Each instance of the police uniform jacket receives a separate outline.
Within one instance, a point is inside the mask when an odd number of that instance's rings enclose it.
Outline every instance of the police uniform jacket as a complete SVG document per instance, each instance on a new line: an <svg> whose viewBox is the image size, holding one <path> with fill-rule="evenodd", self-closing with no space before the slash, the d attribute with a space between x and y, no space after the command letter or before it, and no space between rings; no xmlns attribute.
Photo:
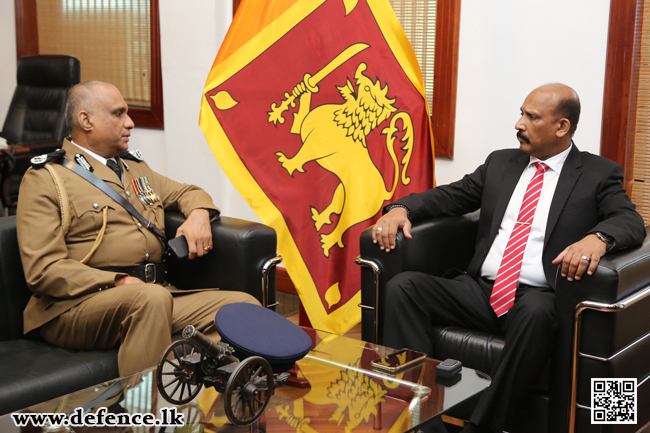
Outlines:
<svg viewBox="0 0 650 433"><path fill-rule="evenodd" d="M102 191L70 170L55 162L50 162L61 177L68 196L71 219L68 233L64 237L58 193L50 173L45 169L31 169L25 174L21 188L17 210L17 233L26 281L33 294L24 312L24 332L28 333L89 298L115 286L115 278L124 274L100 270L106 267L130 267L146 262L161 263L165 246L161 240ZM115 158L123 170L123 184L112 170L66 139L63 144L66 158L73 160L79 153L89 162L95 175L103 180L125 198L148 220L164 231L164 209L180 210L186 217L196 208L214 209L213 218L218 218L219 212L206 192L195 186L178 183L153 171L144 161ZM102 211L107 206L108 221L103 240L87 264L79 263L92 248L103 223ZM158 198L153 204L146 204L138 197L137 190L142 190L147 182ZM170 286L171 291L177 290Z"/></svg>

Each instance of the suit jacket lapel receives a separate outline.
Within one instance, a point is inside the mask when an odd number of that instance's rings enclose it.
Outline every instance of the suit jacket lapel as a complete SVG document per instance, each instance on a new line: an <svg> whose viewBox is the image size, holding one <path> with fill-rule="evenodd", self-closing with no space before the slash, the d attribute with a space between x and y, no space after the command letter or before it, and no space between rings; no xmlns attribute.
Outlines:
<svg viewBox="0 0 650 433"><path fill-rule="evenodd" d="M526 153L510 161L504 171L499 193L497 201L495 205L492 222L489 235L490 246L497 234L511 197L518 182L524 170L530 161L530 157Z"/></svg>
<svg viewBox="0 0 650 433"><path fill-rule="evenodd" d="M545 234L544 247L546 247L549 238L556 224L568 198L582 172L582 158L580 152L572 142L572 148L563 166L550 207Z"/></svg>

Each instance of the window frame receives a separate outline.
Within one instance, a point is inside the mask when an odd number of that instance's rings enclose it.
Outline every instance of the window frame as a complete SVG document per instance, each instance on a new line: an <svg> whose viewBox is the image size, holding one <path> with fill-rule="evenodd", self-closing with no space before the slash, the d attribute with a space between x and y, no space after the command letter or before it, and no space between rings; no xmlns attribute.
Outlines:
<svg viewBox="0 0 650 433"><path fill-rule="evenodd" d="M160 36L159 0L150 0L151 62L151 108L129 107L129 115L137 126L158 129L164 129L164 115L162 85ZM27 55L34 55L39 54L36 0L15 0L15 6L17 59Z"/></svg>
<svg viewBox="0 0 650 433"><path fill-rule="evenodd" d="M436 39L434 73L434 84L431 121L434 140L435 156L444 158L453 159L454 153L458 66L460 15L461 0L438 0L438 8L436 20ZM233 15L236 11L242 0L233 0Z"/></svg>
<svg viewBox="0 0 650 433"><path fill-rule="evenodd" d="M638 18L643 16L644 0L611 0L610 9L604 93L600 152L602 156L615 161L623 167L624 173L624 185L628 195L631 195L633 175L634 135L636 119L636 99L638 84L638 80L640 45L640 23Z"/></svg>

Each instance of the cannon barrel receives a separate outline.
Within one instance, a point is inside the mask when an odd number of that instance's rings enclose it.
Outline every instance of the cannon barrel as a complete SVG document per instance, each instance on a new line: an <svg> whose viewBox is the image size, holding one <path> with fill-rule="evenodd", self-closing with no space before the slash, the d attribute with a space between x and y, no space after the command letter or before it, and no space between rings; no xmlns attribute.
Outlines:
<svg viewBox="0 0 650 433"><path fill-rule="evenodd" d="M218 344L207 338L192 325L187 325L182 332L182 337L191 341L204 351L211 357L218 360L229 353L227 346Z"/></svg>

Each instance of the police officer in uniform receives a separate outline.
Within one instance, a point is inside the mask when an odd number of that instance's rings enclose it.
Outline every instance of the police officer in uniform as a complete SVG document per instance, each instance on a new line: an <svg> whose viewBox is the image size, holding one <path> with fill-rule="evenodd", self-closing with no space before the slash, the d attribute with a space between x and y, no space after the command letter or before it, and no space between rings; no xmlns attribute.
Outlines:
<svg viewBox="0 0 650 433"><path fill-rule="evenodd" d="M26 280L33 294L24 312L24 333L37 332L51 345L81 350L120 348L118 358L120 376L128 375L155 365L171 340L171 335L191 324L212 339L219 340L212 320L220 307L233 302L259 303L251 296L241 292L210 290L182 291L170 286L164 286L163 241L105 193L69 169L57 163L56 158L68 158L101 179L135 207L140 214L164 232L164 209L177 209L188 218L176 233L187 237L190 259L208 254L212 247L210 221L218 218L219 212L206 192L197 187L176 182L153 171L136 151L128 151L130 132L135 125L128 114L128 107L118 89L109 83L91 81L77 85L71 90L66 109L66 121L72 136L64 141L61 151L42 158L24 175L17 211L17 232Z"/></svg>

